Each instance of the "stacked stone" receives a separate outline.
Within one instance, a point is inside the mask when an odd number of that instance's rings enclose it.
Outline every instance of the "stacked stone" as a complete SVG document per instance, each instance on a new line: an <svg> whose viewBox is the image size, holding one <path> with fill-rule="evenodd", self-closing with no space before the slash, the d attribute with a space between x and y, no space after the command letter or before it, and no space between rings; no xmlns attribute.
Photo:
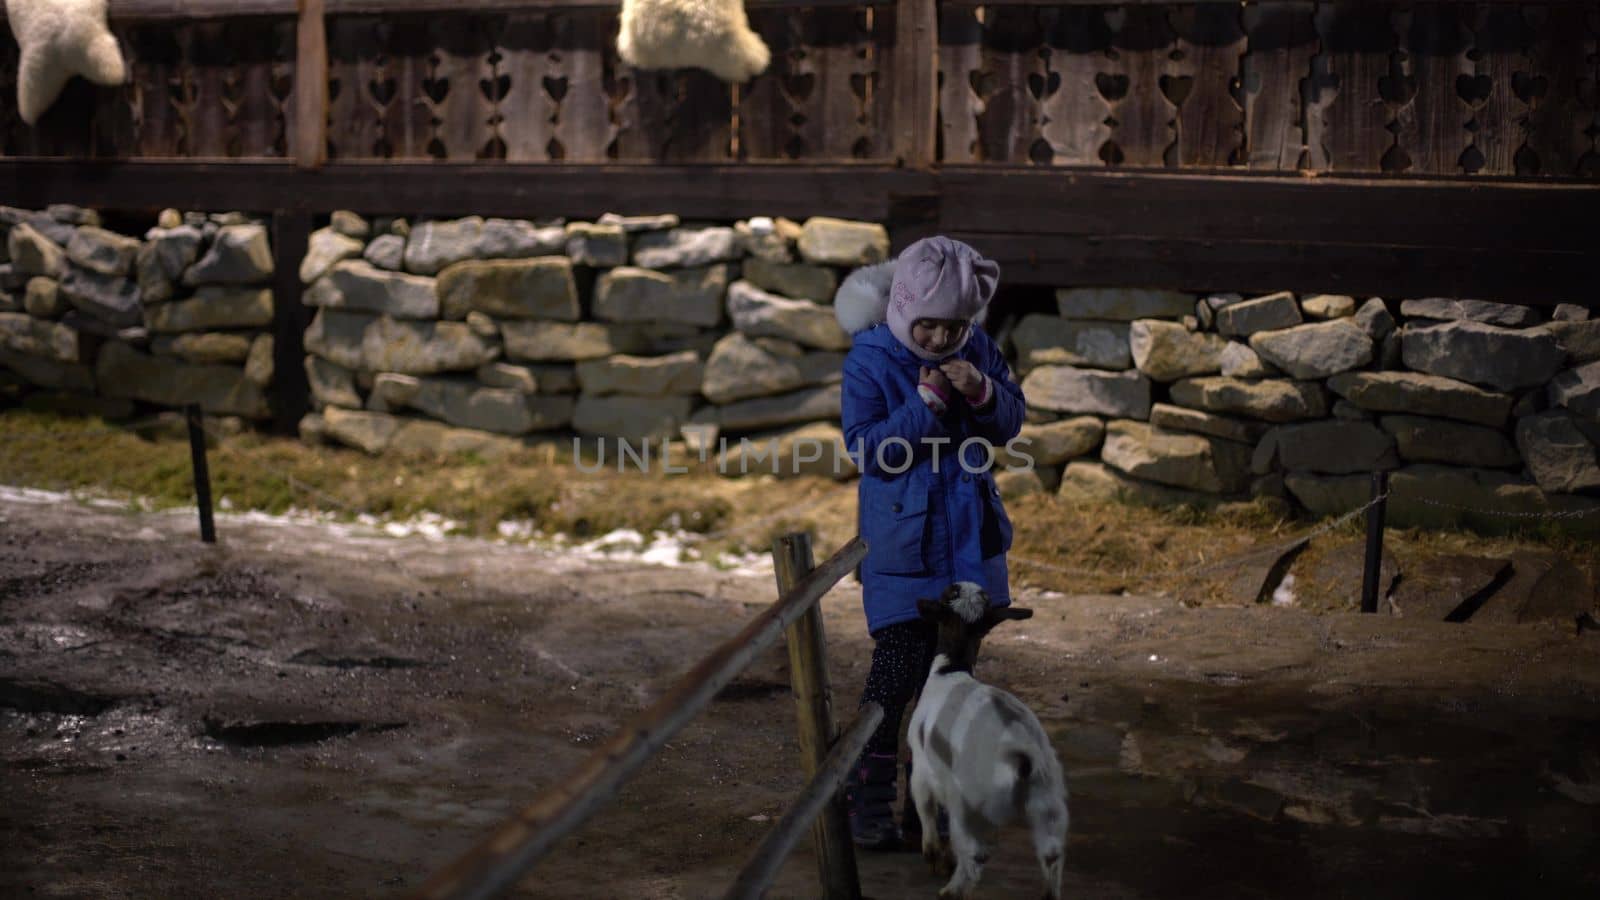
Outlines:
<svg viewBox="0 0 1600 900"><path fill-rule="evenodd" d="M729 226L681 224L676 216L605 216L594 222L544 223L475 217L410 225L399 219L369 223L343 212L314 234L300 274L317 314L306 334L307 366L315 412L302 423L302 433L378 452L394 447L433 449L527 441L541 432L563 431L638 444L677 437L689 425L698 440L838 417L840 352L849 344L827 306L839 279L835 266L861 265L887 256L888 237L880 226L813 218L803 227L785 220L754 219Z"/></svg>
<svg viewBox="0 0 1600 900"><path fill-rule="evenodd" d="M1578 511L1597 505L1589 495L1600 491L1600 325L1578 306L1561 306L1549 322L1534 308L1465 300L1421 299L1398 303L1399 322L1384 300L1281 292L1247 299L1231 293L1201 297L1161 291L1064 288L1057 295L1060 316L1025 316L1010 337L1030 407L1024 435L1033 441L1037 477L1011 480L1013 490L1041 489L1059 480L1063 496L1121 497L1156 505L1205 505L1263 495L1291 500L1316 513L1342 513L1367 501L1372 471L1394 471L1390 516L1402 524L1506 526L1455 507L1526 513Z"/></svg>
<svg viewBox="0 0 1600 900"><path fill-rule="evenodd" d="M83 408L115 417L131 414L135 401L172 408L197 401L208 413L260 419L270 415L265 390L273 376L273 298L269 285L274 265L265 227L238 213L210 215L167 210L142 240L103 229L95 211L54 205L42 212L0 207L5 259L0 262L0 363L31 387L46 389L38 400L45 405Z"/></svg>

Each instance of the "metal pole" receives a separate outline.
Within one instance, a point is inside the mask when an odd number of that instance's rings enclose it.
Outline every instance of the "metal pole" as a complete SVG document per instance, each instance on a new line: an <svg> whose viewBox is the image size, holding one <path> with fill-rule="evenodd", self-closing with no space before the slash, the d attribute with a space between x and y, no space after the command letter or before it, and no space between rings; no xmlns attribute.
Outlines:
<svg viewBox="0 0 1600 900"><path fill-rule="evenodd" d="M755 900L762 897L808 824L829 806L835 806L840 787L883 718L883 709L878 703L869 703L861 708L856 719L849 727L791 808L765 837L725 896L725 900Z"/></svg>
<svg viewBox="0 0 1600 900"><path fill-rule="evenodd" d="M832 710L824 628L819 606L815 603L785 631L798 726L802 770L808 778L816 776L837 736ZM815 820L813 830L822 895L827 900L860 900L860 889L853 844L850 837L846 809L836 797ZM790 533L775 540L772 550L779 594L786 593L813 569L811 538L805 533Z"/></svg>
<svg viewBox="0 0 1600 900"><path fill-rule="evenodd" d="M199 405L191 403L185 407L186 420L191 451L193 476L198 508L201 538L204 543L215 543L216 539L214 526L206 451L201 409Z"/></svg>
<svg viewBox="0 0 1600 900"><path fill-rule="evenodd" d="M1377 471L1372 473L1371 488L1371 504L1367 510L1366 523L1366 545L1362 589L1362 613L1375 613L1377 609L1383 548L1383 533L1385 525L1386 501L1385 495L1388 487L1388 471Z"/></svg>

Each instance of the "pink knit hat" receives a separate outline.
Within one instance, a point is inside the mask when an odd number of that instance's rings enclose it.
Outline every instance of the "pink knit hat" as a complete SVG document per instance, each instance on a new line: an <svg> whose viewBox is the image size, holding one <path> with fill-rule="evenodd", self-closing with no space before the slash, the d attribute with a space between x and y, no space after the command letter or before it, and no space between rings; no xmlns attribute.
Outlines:
<svg viewBox="0 0 1600 900"><path fill-rule="evenodd" d="M999 265L983 257L967 244L942 236L936 236L917 241L905 249L896 259L886 318L892 334L921 360L936 361L952 356L964 346L971 333L970 327L956 346L943 355L936 356L919 347L911 336L912 323L921 318L974 320L982 313L996 290L999 276Z"/></svg>

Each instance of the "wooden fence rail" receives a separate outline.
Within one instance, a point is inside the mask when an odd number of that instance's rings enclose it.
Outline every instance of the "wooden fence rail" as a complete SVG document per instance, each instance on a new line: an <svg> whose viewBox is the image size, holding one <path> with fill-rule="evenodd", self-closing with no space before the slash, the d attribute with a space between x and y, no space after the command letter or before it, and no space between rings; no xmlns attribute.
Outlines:
<svg viewBox="0 0 1600 900"><path fill-rule="evenodd" d="M414 896L428 900L495 897L509 888L554 845L614 798L619 789L672 737L702 711L731 680L778 640L785 630L814 608L819 599L866 555L866 546L858 535L820 566L804 575L772 605L696 664L670 690L595 750L579 768L505 822L481 842L426 882Z"/></svg>

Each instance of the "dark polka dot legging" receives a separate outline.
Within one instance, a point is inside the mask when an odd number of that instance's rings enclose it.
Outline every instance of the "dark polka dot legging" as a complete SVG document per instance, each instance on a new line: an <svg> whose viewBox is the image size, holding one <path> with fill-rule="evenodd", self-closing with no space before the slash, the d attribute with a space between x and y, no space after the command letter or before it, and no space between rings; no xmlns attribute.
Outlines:
<svg viewBox="0 0 1600 900"><path fill-rule="evenodd" d="M877 702L884 708L884 718L866 746L866 754L896 754L902 720L907 706L926 680L935 652L936 630L930 623L917 620L886 626L874 633L875 644L870 669L861 700L862 704Z"/></svg>

